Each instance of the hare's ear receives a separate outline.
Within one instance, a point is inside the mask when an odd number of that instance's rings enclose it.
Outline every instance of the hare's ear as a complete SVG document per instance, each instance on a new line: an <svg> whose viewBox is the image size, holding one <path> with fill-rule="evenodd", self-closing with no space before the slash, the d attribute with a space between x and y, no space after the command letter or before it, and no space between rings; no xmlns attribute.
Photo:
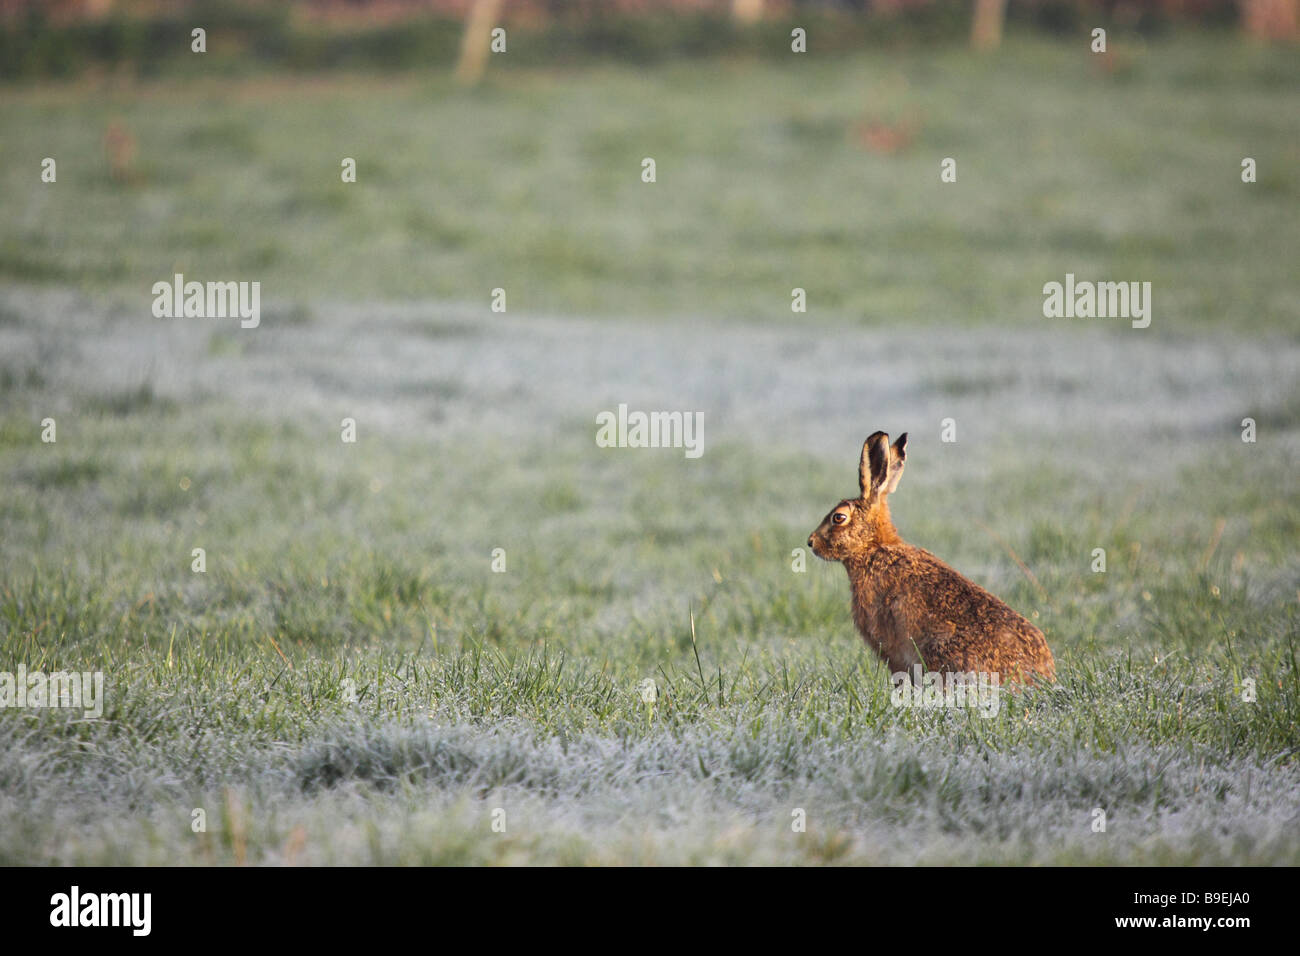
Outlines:
<svg viewBox="0 0 1300 956"><path fill-rule="evenodd" d="M888 435L878 430L866 439L861 454L859 469L861 496L864 500L871 498L887 480L889 467L889 452Z"/></svg>
<svg viewBox="0 0 1300 956"><path fill-rule="evenodd" d="M906 454L905 450L908 434L903 432L889 449L888 476L881 493L886 494L892 493L896 490L903 472Z"/></svg>

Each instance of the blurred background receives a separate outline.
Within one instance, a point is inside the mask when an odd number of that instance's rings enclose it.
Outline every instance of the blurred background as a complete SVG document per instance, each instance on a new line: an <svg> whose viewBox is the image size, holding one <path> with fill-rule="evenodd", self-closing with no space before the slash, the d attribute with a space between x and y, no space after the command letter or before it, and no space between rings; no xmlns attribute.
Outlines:
<svg viewBox="0 0 1300 956"><path fill-rule="evenodd" d="M1135 31L1147 36L1187 27L1238 29L1261 40L1295 41L1297 28L1296 0L852 0L217 0L0 0L0 15L7 17L3 67L6 76L76 73L97 66L131 65L146 72L179 66L186 58L171 40L200 16L209 31L222 33L209 61L238 58L302 69L365 65L387 68L448 63L459 55L475 61L480 51L459 50L464 25L477 16L526 36L510 61L521 65L604 56L646 62L672 57L738 52L779 54L788 47L788 26L834 26L820 31L814 47L821 53L855 49L865 42L952 41L967 38L978 48L996 48L1007 25L1061 36L1097 26Z"/></svg>
<svg viewBox="0 0 1300 956"><path fill-rule="evenodd" d="M534 503L535 513L513 529L539 563L577 561L571 583L639 527L648 552L622 556L627 604L590 595L564 611L620 633L631 615L697 587L697 556L754 533L784 556L852 482L861 439L875 428L912 432L913 469L895 515L919 523L923 543L989 566L1005 547L945 513L1007 522L1010 547L1060 567L1069 593L1076 540L1111 483L1131 502L1189 469L1211 469L1216 442L1236 442L1247 416L1278 437L1249 460L1270 475L1288 467L1300 418L1296 370L1300 93L1295 7L1289 0L1104 2L492 2L2 2L0 33L0 395L17 483L70 496L11 502L10 554L68 560L55 529L93 500L138 550L138 567L170 567L159 542L193 522L171 488L149 507L125 473L148 449L181 469L190 433L206 435L191 450L264 471L285 468L289 447L311 486L334 474L349 534L384 537L366 511L378 494L407 539L393 551L412 574L471 579L501 529L488 519L490 489ZM594 416L616 406L704 412L708 450L696 463L671 453L616 453L594 447ZM262 325L153 317L151 285L179 273L192 280L260 281ZM1151 327L1134 330L1126 319L1044 319L1043 286L1065 278L1152 282ZM276 562L297 494L294 482L238 493L268 513L231 521L241 554ZM81 443L29 460L27 423L51 415L78 422ZM376 438L357 459L334 459L344 416ZM1254 502L1272 483L1244 470L1236 492ZM1197 541L1214 521L1182 507ZM994 491L994 475L1022 491L1017 501ZM778 560L771 586L781 594L789 570ZM958 423L958 442L939 441L948 419ZM670 506L686 481L696 503ZM1293 516L1254 541L1267 548ZM1006 585L1029 587L1011 562Z"/></svg>
<svg viewBox="0 0 1300 956"><path fill-rule="evenodd" d="M1192 263L1269 232L1225 277L1192 266L1163 286L1162 307L1178 306L1184 323L1277 324L1296 315L1271 292L1289 270L1295 163L1296 3L1286 0L1146 0L1142 2L789 2L453 0L187 3L114 0L0 1L0 117L4 122L0 278L71 283L90 290L135 289L185 265L259 273L272 300L330 297L475 301L512 276L519 306L565 314L725 316L773 320L788 316L791 287L811 289L806 321L879 320L906 310L910 321L1016 321L1036 315L1035 301L1064 251L1081 267L1138 269L1160 282L1162 263ZM63 189L33 191L29 168L62 149ZM641 189L640 163L651 156L665 169L661 189ZM961 186L940 191L937 167L943 158L956 158ZM1241 191L1240 162L1258 152L1257 183ZM339 188L342 158L358 161L357 188ZM503 52L490 52L492 28L506 30ZM203 54L192 52L194 28L205 30Z"/></svg>

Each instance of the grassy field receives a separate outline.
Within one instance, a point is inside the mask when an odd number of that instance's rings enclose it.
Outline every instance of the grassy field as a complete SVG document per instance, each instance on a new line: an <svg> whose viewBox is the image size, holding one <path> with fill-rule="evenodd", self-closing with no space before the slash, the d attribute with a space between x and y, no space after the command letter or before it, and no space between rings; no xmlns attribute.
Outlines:
<svg viewBox="0 0 1300 956"><path fill-rule="evenodd" d="M1293 330L1300 316L1293 292L1300 130L1295 108L1300 69L1291 51L1234 46L1225 38L1200 38L1142 51L1118 45L1113 73L1085 50L1024 41L988 61L941 50L842 58L794 57L790 67L713 60L648 70L512 71L469 93L433 77L226 80L0 89L1 278L116 290L134 304L142 289L173 272L258 279L276 301L418 299L483 304L493 287L507 287L510 308L535 313L658 320L664 315L788 323L791 287L808 289L811 321L1023 325L1041 320L1041 284L1065 273L1151 280L1162 292L1156 329ZM128 131L138 146L128 185L111 180L102 142L110 121ZM59 162L59 187L42 186L36 174L47 155ZM1258 183L1244 188L1239 165L1246 155L1258 160ZM958 184L940 184L939 163L957 159ZM343 157L357 159L358 183L340 183ZM658 163L653 188L639 180L645 156Z"/></svg>
<svg viewBox="0 0 1300 956"><path fill-rule="evenodd" d="M0 88L0 669L103 671L107 698L100 720L62 709L0 709L0 863L1300 863L1300 562L1300 385L1299 218L1300 66L1293 54L1191 39L1127 50L1112 73L1067 47L1020 40L987 62L956 51L566 72L513 71L470 93L414 75ZM843 570L791 557L832 504L854 490L860 442L874 428L910 433L908 469L892 506L899 529L1035 619L1058 657L1058 687L1007 699L997 715L891 707L887 675L853 633ZM152 317L150 285L172 275L262 282L263 323ZM1153 282L1153 321L1043 319L1041 287L1065 275ZM596 447L595 414L618 406L704 412L704 454ZM110 120L128 129L139 147L125 182L110 178L101 140ZM872 124L914 131L910 144L872 149ZM58 158L58 183L37 181L42 156ZM359 183L339 182L341 157L358 158ZM938 183L944 156L958 159L958 184ZM808 289L809 313L790 314L793 286ZM1259 183L1240 182L1242 156L1258 159ZM658 182L640 183L642 157L657 158ZM507 289L508 313L488 310L492 288ZM342 418L357 420L357 443L340 441ZM44 418L56 419L57 443L40 442Z"/></svg>

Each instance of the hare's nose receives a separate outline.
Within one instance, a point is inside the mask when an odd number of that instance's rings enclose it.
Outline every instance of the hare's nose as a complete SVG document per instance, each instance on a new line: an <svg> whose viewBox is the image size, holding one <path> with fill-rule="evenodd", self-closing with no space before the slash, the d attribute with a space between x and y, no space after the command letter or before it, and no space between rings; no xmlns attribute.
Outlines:
<svg viewBox="0 0 1300 956"><path fill-rule="evenodd" d="M808 546L811 547L813 546L813 539L812 535L810 535L807 541Z"/></svg>

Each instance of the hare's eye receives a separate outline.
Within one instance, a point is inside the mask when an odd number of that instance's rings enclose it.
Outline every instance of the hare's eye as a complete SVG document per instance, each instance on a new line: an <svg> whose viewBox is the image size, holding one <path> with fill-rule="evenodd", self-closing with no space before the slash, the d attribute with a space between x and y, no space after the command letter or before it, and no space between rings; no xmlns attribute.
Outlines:
<svg viewBox="0 0 1300 956"><path fill-rule="evenodd" d="M837 512L832 517L833 523L838 525L845 523L848 519L847 513Z"/></svg>

